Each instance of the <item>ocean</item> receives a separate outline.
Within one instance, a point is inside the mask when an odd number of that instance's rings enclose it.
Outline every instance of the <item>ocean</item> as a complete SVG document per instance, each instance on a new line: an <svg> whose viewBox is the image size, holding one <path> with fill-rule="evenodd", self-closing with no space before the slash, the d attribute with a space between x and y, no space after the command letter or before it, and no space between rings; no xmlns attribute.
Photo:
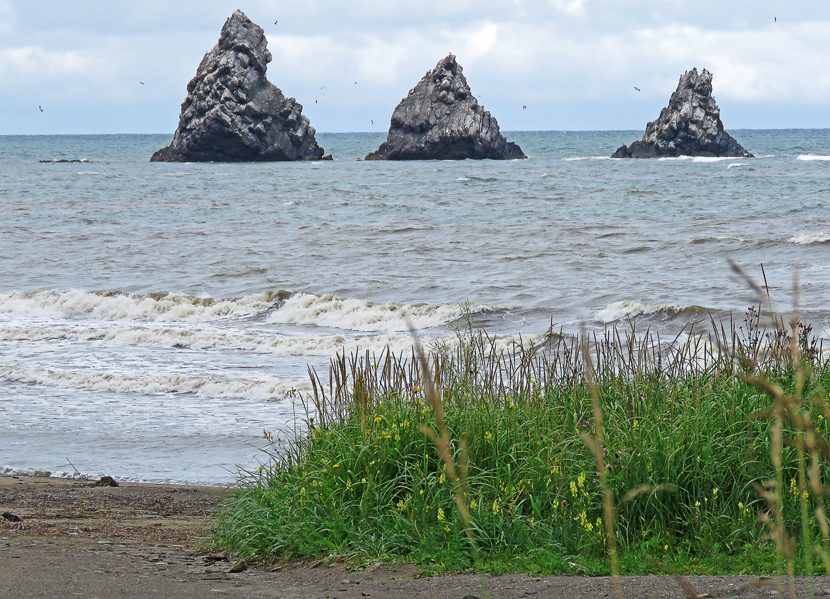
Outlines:
<svg viewBox="0 0 830 599"><path fill-rule="evenodd" d="M0 136L0 472L47 470L54 476L110 475L120 480L228 485L266 459L264 430L281 439L304 417L302 398L310 391L308 367L324 374L334 352L409 350L408 317L428 343L451 337L468 312L474 324L503 339L536 340L552 327L565 333L635 325L672 337L694 325L701 331L712 318L741 320L751 301L726 264L730 258L762 281L762 264L775 307L788 312L796 301L801 315L823 339L830 334L830 130L737 130L730 133L757 157L742 159L609 160L612 151L641 137L642 131L506 133L530 158L522 161L365 162L357 160L378 147L385 133L317 134L332 162L245 164L149 163L151 153L169 143L169 135Z"/></svg>

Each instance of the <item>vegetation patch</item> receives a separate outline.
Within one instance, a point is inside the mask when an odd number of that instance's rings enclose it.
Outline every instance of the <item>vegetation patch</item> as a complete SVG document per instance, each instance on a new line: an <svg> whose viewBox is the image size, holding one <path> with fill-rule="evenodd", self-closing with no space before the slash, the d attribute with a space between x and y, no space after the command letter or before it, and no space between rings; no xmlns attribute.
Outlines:
<svg viewBox="0 0 830 599"><path fill-rule="evenodd" d="M314 392L307 402L307 430L285 446L273 445L270 463L244 479L218 515L213 541L249 561L269 562L300 558L341 560L356 566L373 561L405 560L421 564L425 572L480 570L599 575L613 573L775 574L810 573L825 566L830 550L825 504L828 457L828 362L808 326L768 319L759 307L751 309L742 323L711 323L710 331L689 331L668 344L647 332L609 330L602 336L568 337L551 332L542 343L501 347L498 340L469 327L459 331L457 343L408 356L357 354L333 359L326 380L311 372Z"/></svg>

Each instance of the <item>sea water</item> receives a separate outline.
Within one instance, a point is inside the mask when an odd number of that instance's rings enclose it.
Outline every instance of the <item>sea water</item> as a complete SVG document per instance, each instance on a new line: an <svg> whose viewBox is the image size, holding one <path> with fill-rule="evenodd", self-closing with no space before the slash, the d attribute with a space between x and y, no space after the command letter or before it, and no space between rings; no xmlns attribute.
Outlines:
<svg viewBox="0 0 830 599"><path fill-rule="evenodd" d="M366 162L359 160L383 141L383 134L318 134L318 142L336 158L331 162L248 164L149 163L151 153L171 141L168 135L0 137L0 470L44 469L56 474L111 475L122 480L227 484L266 459L264 430L278 438L303 423L309 367L323 374L335 352L408 350L407 318L428 341L450 337L467 311L475 325L502 339L534 340L552 326L566 333L615 326L649 327L669 336L722 317L740 320L752 301L726 264L731 259L760 281L765 273L774 304L782 311L791 309L793 280L797 275L799 313L825 339L830 333L830 130L745 130L731 132L756 158L608 159L615 149L642 136L636 131L507 133L530 157L521 161L472 161Z"/></svg>

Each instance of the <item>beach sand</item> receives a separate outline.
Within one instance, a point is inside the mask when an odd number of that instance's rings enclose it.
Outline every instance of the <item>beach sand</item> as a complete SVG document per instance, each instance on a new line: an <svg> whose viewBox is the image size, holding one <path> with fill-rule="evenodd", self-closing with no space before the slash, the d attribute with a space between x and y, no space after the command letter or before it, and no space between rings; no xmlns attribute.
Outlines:
<svg viewBox="0 0 830 599"><path fill-rule="evenodd" d="M467 595L481 598L576 597L604 599L615 596L610 578L466 575L417 578L414 565L380 564L354 573L336 563L309 562L253 567L232 574L235 561L223 553L196 554L195 547L210 525L210 515L228 491L224 488L122 483L117 487L95 487L92 481L29 477L0 476L0 512L20 517L19 523L0 517L0 597L17 598L29 597L52 598L80 597L106 599L237 597L254 598L383 598L461 599ZM699 596L736 596L744 584L758 585L739 594L743 597L768 597L776 594L770 581L761 581L756 577L688 577ZM622 578L623 596L651 599L685 596L678 582L670 577L647 576ZM813 579L817 596L830 596L830 579L823 577ZM798 579L799 597L807 597L807 580Z"/></svg>

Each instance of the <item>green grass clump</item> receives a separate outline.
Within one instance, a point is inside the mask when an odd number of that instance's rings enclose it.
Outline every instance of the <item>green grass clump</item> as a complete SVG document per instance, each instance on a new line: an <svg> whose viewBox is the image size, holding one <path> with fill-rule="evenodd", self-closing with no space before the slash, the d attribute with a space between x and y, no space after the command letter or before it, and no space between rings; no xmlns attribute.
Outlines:
<svg viewBox="0 0 830 599"><path fill-rule="evenodd" d="M609 574L609 529L624 572L781 573L783 551L795 572L818 566L828 546L822 499L827 468L820 449L830 412L826 400L830 371L808 328L762 330L757 312L751 311L742 327L715 328L715 344L691 332L686 342L663 343L649 334L609 332L601 338L570 339L551 333L542 344L501 347L496 339L470 329L458 335L458 344L433 349L426 358L368 354L336 357L325 385L313 371L307 430L285 446L274 446L271 463L245 479L218 515L214 541L251 562L300 558L344 559L353 563L397 559L421 563L429 571L485 570ZM613 502L605 500L597 463L605 463L605 482ZM446 456L435 448L443 431L448 441ZM601 431L597 426L594 397L601 412ZM803 349L794 363L791 348ZM613 528L606 528L608 514L613 514Z"/></svg>

